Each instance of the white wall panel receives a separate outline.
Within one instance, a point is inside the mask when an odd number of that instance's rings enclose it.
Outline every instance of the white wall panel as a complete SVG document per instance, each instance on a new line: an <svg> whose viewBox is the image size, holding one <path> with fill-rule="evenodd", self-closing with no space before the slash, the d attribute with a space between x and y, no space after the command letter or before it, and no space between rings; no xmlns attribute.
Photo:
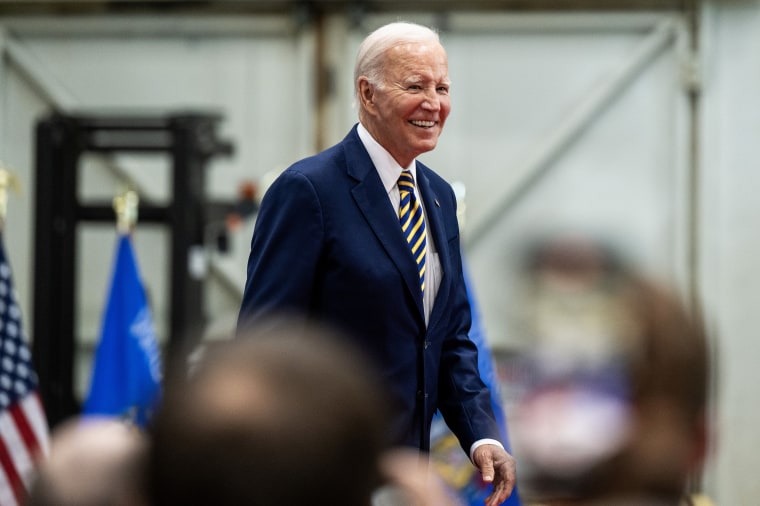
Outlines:
<svg viewBox="0 0 760 506"><path fill-rule="evenodd" d="M718 363L716 406L717 410L716 469L708 482L720 504L746 506L757 504L760 493L760 484L753 474L760 464L760 433L757 429L760 418L760 397L757 392L760 345L758 338L758 307L760 284L758 225L760 221L760 172L758 168L758 140L760 136L760 105L757 91L760 87L760 1L749 0L736 2L709 2L704 17L704 89L705 111L702 131L704 167L703 201L702 212L704 261L702 267L704 283L703 290L716 343Z"/></svg>

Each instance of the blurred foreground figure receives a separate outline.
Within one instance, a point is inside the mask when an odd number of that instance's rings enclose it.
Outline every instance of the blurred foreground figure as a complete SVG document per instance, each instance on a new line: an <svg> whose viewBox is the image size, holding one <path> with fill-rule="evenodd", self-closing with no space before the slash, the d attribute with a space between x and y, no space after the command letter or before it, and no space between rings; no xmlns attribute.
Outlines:
<svg viewBox="0 0 760 506"><path fill-rule="evenodd" d="M147 446L144 435L135 428L112 419L75 419L66 423L53 433L49 458L42 463L27 500L26 506L142 506L147 504L144 500L142 475L145 454Z"/></svg>
<svg viewBox="0 0 760 506"><path fill-rule="evenodd" d="M193 506L292 506L308 504L322 504L334 506L368 506L373 492L381 482L380 457L386 448L387 422L385 404L368 366L336 336L324 329L301 323L274 322L251 328L245 338L210 343L189 377L171 374L166 385L164 402L155 419L149 466L149 488L153 504Z"/></svg>
<svg viewBox="0 0 760 506"><path fill-rule="evenodd" d="M536 346L528 358L529 378L524 397L516 405L515 435L516 453L521 460L524 495L549 505L670 505L691 504L687 492L688 480L700 473L707 447L708 347L701 323L683 307L677 296L624 268L610 251L579 237L562 237L541 244L532 253L528 273L530 281L525 323L533 334Z"/></svg>
<svg viewBox="0 0 760 506"><path fill-rule="evenodd" d="M407 448L398 447L384 453L380 462L383 475L389 485L377 491L373 497L372 506L464 506L454 491L447 487L442 477L436 473L434 467L431 467L427 457Z"/></svg>

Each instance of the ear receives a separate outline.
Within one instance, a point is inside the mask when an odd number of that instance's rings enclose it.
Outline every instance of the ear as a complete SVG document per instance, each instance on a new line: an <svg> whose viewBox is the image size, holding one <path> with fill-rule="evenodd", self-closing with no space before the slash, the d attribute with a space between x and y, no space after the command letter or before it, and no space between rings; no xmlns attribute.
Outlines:
<svg viewBox="0 0 760 506"><path fill-rule="evenodd" d="M358 95L361 106L364 110L373 115L375 110L375 105L374 101L376 88L369 80L366 76L362 76L358 78L357 85Z"/></svg>

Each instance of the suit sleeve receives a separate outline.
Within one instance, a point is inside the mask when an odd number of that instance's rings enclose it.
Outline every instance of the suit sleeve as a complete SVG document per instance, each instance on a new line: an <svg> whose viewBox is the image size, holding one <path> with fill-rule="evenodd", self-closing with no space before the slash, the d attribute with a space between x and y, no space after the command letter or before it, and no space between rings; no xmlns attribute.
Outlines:
<svg viewBox="0 0 760 506"><path fill-rule="evenodd" d="M311 304L315 276L323 242L323 224L321 208L316 191L306 176L294 170L287 170L274 182L265 195L256 220L247 267L247 277L238 322L238 332L257 317L273 312L296 312L307 314Z"/></svg>
<svg viewBox="0 0 760 506"><path fill-rule="evenodd" d="M480 376L478 364L478 347L469 337L471 322L471 310L463 270L460 247L459 234L449 240L454 280L452 299L450 326L443 344L439 383L439 408L447 424L457 437L464 451L468 454L471 446L475 441L486 438L500 440L501 436L491 403L490 392Z"/></svg>

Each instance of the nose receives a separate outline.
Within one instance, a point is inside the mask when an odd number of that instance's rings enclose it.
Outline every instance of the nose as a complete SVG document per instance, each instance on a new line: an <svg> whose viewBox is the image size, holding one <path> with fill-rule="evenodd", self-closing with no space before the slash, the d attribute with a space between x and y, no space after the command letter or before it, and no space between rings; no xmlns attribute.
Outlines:
<svg viewBox="0 0 760 506"><path fill-rule="evenodd" d="M422 104L422 107L429 110L436 111L440 109L440 98L435 88L425 91L425 98Z"/></svg>

